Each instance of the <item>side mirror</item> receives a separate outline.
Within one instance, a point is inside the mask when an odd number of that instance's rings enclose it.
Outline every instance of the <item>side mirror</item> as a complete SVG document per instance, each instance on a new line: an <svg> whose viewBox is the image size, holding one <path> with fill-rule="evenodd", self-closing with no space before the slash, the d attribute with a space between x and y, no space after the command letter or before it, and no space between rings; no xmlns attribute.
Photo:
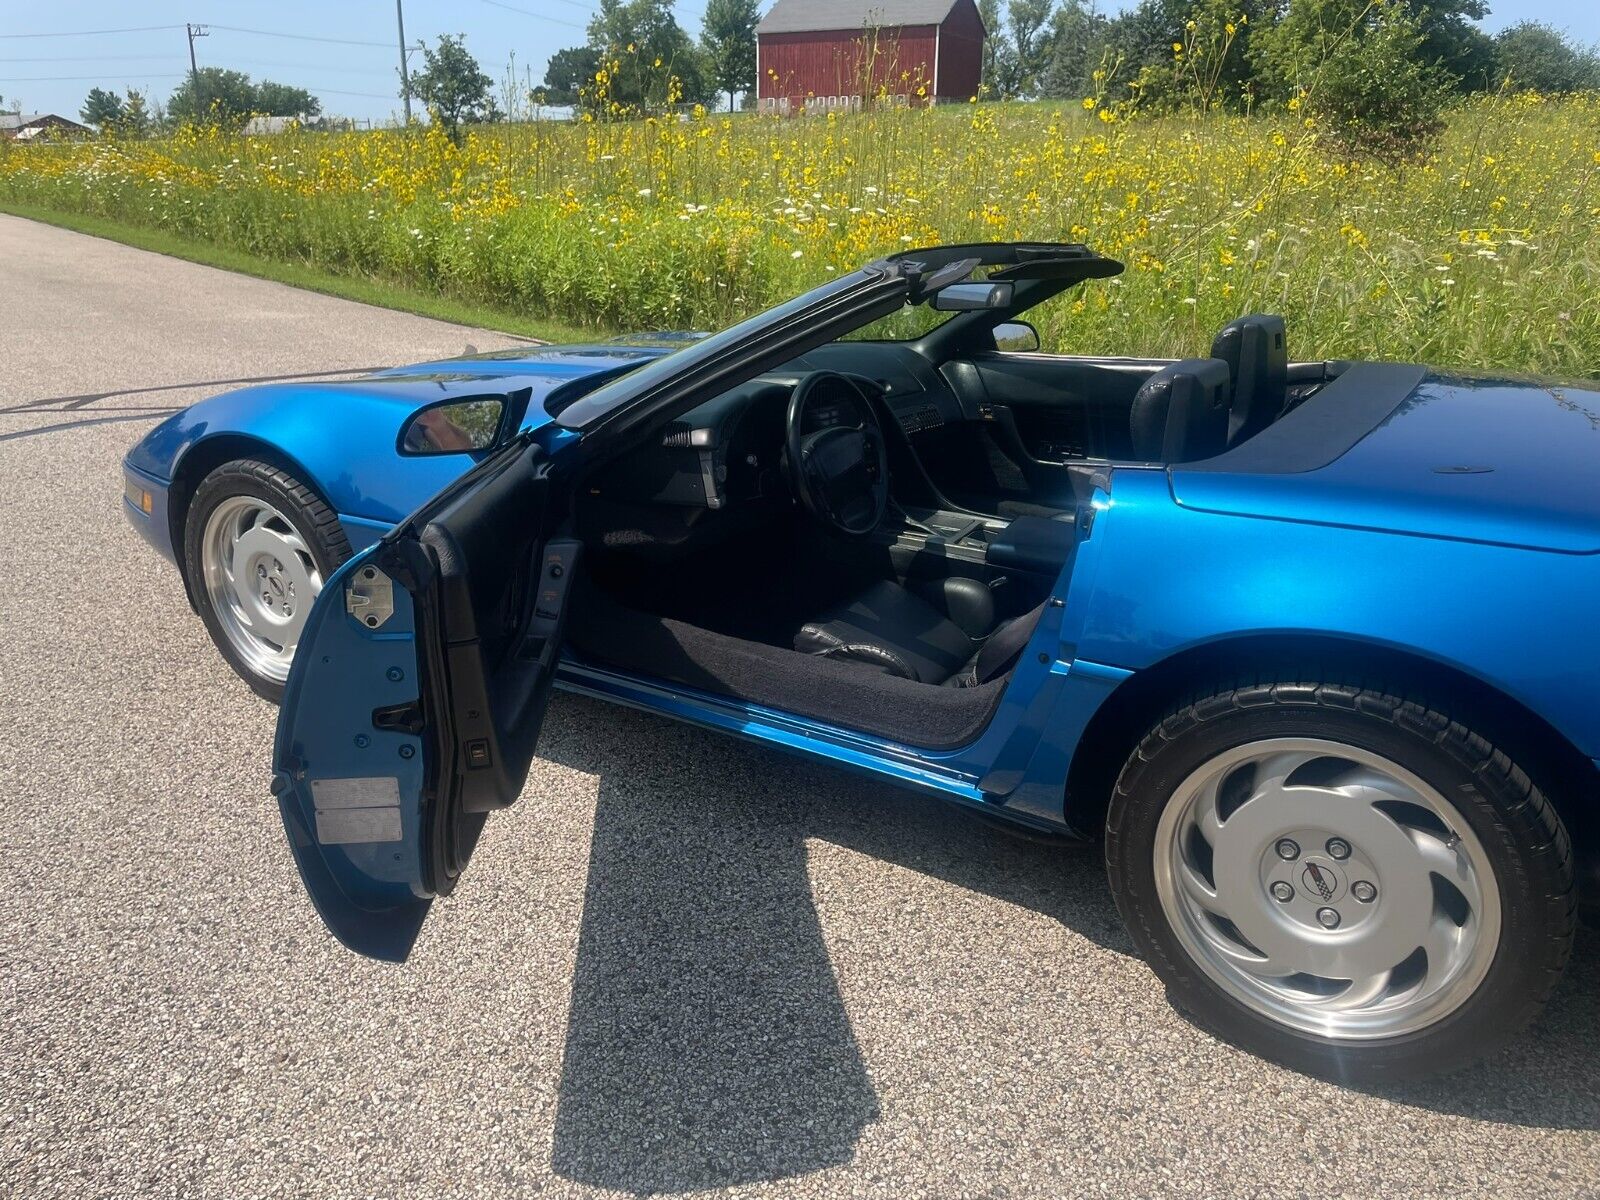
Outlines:
<svg viewBox="0 0 1600 1200"><path fill-rule="evenodd" d="M975 282L951 284L934 293L929 306L938 311L954 312L983 310L1003 307L1010 304L1013 298L1013 286L1010 282L990 283Z"/></svg>
<svg viewBox="0 0 1600 1200"><path fill-rule="evenodd" d="M1009 321L997 325L993 331L996 351L1009 352L1032 352L1040 349L1041 340L1036 328L1030 323L1023 321Z"/></svg>
<svg viewBox="0 0 1600 1200"><path fill-rule="evenodd" d="M487 449L496 442L505 413L505 400L498 397L480 397L440 402L422 409L411 416L402 428L399 443L401 454L428 455L470 452Z"/></svg>

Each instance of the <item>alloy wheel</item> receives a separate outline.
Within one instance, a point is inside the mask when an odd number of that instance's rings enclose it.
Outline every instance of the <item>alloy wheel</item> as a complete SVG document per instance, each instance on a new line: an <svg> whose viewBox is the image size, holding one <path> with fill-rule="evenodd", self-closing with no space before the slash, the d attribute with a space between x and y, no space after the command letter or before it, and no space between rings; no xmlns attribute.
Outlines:
<svg viewBox="0 0 1600 1200"><path fill-rule="evenodd" d="M302 534L278 508L257 497L240 495L226 498L208 515L201 542L201 560L206 593L218 621L232 648L252 671L277 683L285 680L308 613L323 584L323 577Z"/></svg>
<svg viewBox="0 0 1600 1200"><path fill-rule="evenodd" d="M1348 744L1316 739L1284 738L1253 741L1211 758L1179 785L1161 815L1154 847L1155 886L1165 915L1197 966L1230 996L1266 1019L1329 1039L1362 1040L1410 1033L1437 1022L1470 998L1489 970L1501 935L1499 888L1484 847L1453 806L1432 786L1387 758Z"/></svg>

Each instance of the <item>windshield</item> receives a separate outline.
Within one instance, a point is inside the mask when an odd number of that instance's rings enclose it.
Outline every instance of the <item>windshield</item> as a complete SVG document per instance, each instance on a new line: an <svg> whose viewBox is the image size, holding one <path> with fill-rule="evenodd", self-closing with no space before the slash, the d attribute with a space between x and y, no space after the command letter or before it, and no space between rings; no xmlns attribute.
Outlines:
<svg viewBox="0 0 1600 1200"><path fill-rule="evenodd" d="M905 305L899 310L865 324L838 339L848 341L912 341L920 338L951 319L955 314L935 310L925 303Z"/></svg>
<svg viewBox="0 0 1600 1200"><path fill-rule="evenodd" d="M559 409L546 409L569 429L588 429L637 401L680 385L690 388L737 373L742 348L753 363L793 345L810 340L803 328L812 316L813 347L829 340L901 340L923 336L952 317L925 304L900 304L909 293L936 292L974 275L1016 288L1005 304L993 306L996 322L1008 319L1086 279L1111 277L1122 271L1122 264L1098 255L1078 244L997 244L935 247L898 254L826 283L715 334L690 343L597 388ZM1027 342L1034 343L1033 330L1027 329Z"/></svg>
<svg viewBox="0 0 1600 1200"><path fill-rule="evenodd" d="M625 403L703 362L712 361L770 328L835 298L842 296L881 276L881 270L863 269L835 279L708 337L689 343L626 374L575 400L557 413L563 425L573 429L589 425Z"/></svg>

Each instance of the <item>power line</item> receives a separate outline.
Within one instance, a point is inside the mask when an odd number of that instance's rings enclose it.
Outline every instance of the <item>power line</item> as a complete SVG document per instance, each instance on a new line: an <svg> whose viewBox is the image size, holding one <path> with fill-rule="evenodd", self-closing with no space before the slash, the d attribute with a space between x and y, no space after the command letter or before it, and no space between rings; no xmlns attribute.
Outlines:
<svg viewBox="0 0 1600 1200"><path fill-rule="evenodd" d="M0 58L0 63L38 63L163 60L174 56L169 54L76 56L12 57Z"/></svg>
<svg viewBox="0 0 1600 1200"><path fill-rule="evenodd" d="M287 62L280 60L265 60L229 55L228 62L256 66L264 66L296 71L309 70L332 69L347 73L377 75L389 75L393 73L393 68L361 68L332 63ZM170 61L174 53L148 55L119 55L53 58L0 58L0 63L49 63L154 61L161 62ZM116 73L116 68L108 68L109 73Z"/></svg>
<svg viewBox="0 0 1600 1200"><path fill-rule="evenodd" d="M333 95L389 101L397 100L398 96L351 91L323 87L302 82L288 86L298 87L315 95ZM108 84L112 80L104 75L71 77L36 77L4 78L6 84L32 82L81 82L90 81ZM116 77L119 82L188 77L188 72L127 75Z"/></svg>
<svg viewBox="0 0 1600 1200"><path fill-rule="evenodd" d="M83 76L49 77L20 77L0 76L6 84L33 82L64 82L105 81L108 77L105 72L97 75ZM188 72L177 72L173 73L160 73L121 75L123 79L144 79L181 78L186 76Z"/></svg>
<svg viewBox="0 0 1600 1200"><path fill-rule="evenodd" d="M285 62L280 60L264 60L231 56L226 60L230 63L261 67L271 67L286 70L298 71L332 69L342 73L393 76L395 72L394 68L359 68L349 67L342 64Z"/></svg>
<svg viewBox="0 0 1600 1200"><path fill-rule="evenodd" d="M558 2L566 4L571 7L587 13L593 14L594 10L590 4L584 3L580 0L558 0ZM541 16L544 14L538 14L528 13L520 9L512 9L512 11L520 12L524 15ZM510 7L505 5L496 5L500 7Z"/></svg>
<svg viewBox="0 0 1600 1200"><path fill-rule="evenodd" d="M576 22L565 20L542 13L536 13L504 3L499 0L481 0L487 5L529 17L580 30L586 30L587 27Z"/></svg>
<svg viewBox="0 0 1600 1200"><path fill-rule="evenodd" d="M533 12L504 3L499 0L481 0L486 4L522 15L563 25L573 28L588 28L575 23L541 13ZM581 0L559 0L559 1L592 16L596 15L596 11L591 4L582 3ZM697 10L679 0L674 0L674 7L681 8L691 15L703 20L704 15L703 10Z"/></svg>
<svg viewBox="0 0 1600 1200"><path fill-rule="evenodd" d="M322 37L318 36L252 29L216 24L208 24L209 28L230 32L294 40L389 49L389 43Z"/></svg>
<svg viewBox="0 0 1600 1200"><path fill-rule="evenodd" d="M248 35L345 45L387 48L385 43L263 30L208 23L210 28ZM153 26L54 32L46 33L0 34L0 39L47 38L107 35L185 29L183 24Z"/></svg>
<svg viewBox="0 0 1600 1200"><path fill-rule="evenodd" d="M347 91L336 89L318 87L314 85L306 85L304 89L319 96L327 94L350 97L365 98L388 101L392 103L400 98L396 95L389 95Z"/></svg>
<svg viewBox="0 0 1600 1200"><path fill-rule="evenodd" d="M174 30L183 28L183 25L161 25L157 26L56 32L44 33L0 34L0 39L45 38L88 36Z"/></svg>

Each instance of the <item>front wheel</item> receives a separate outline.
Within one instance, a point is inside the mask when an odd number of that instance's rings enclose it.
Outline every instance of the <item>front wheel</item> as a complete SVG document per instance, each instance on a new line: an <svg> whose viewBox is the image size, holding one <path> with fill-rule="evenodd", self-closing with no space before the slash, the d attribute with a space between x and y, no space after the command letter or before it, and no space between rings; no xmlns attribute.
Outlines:
<svg viewBox="0 0 1600 1200"><path fill-rule="evenodd" d="M237 460L214 469L198 486L186 517L184 543L187 576L207 630L229 665L263 698L280 701L303 625L324 582L350 554L349 542L334 513L309 487L276 466L256 460Z"/></svg>
<svg viewBox="0 0 1600 1200"><path fill-rule="evenodd" d="M1451 1070L1486 1054L1529 1023L1542 1007L1570 954L1576 901L1570 841L1551 805L1523 771L1483 735L1424 702L1350 684L1284 680L1222 690L1172 712L1148 733L1121 773L1108 815L1107 856L1111 887L1133 937L1178 1006L1212 1031L1250 1051L1340 1082L1372 1083Z"/></svg>

